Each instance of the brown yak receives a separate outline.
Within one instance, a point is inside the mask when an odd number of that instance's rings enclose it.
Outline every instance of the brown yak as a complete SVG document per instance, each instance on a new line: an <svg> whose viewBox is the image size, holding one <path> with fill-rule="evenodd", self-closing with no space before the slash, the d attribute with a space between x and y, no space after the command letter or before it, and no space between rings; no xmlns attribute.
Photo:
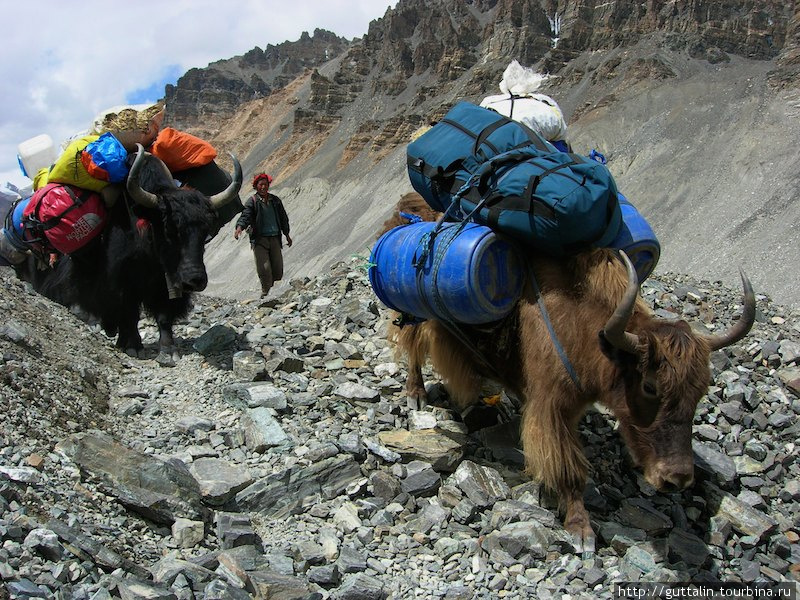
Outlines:
<svg viewBox="0 0 800 600"><path fill-rule="evenodd" d="M445 382L452 400L462 409L478 400L482 377L494 379L522 401L521 435L527 473L558 493L566 530L572 534L577 552L594 552L595 538L583 497L589 467L577 433L577 423L591 404L597 401L611 410L619 422L619 429L636 465L642 467L646 480L660 491L677 492L693 484L692 423L695 411L711 380L709 364L710 352L734 343L747 335L755 319L755 298L749 279L742 273L745 300L743 314L729 331L716 335L696 334L685 321L657 319L639 296L638 279L627 255L608 249L598 249L565 260L531 256L530 263L554 332L576 376L573 380L558 353L529 279L522 297L512 314L494 327L461 326L471 348L436 320L400 327L390 324L388 334L408 360L407 394L422 401L426 395L421 369L428 357ZM411 194L404 198L406 211L413 211ZM387 228L399 222L396 218L385 222Z"/></svg>

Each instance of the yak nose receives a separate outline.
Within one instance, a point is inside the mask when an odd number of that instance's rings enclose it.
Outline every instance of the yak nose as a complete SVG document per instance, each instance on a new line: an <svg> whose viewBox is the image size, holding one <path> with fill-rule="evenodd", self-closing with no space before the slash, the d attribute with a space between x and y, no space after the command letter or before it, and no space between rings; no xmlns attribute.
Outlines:
<svg viewBox="0 0 800 600"><path fill-rule="evenodd" d="M671 473L664 481L662 485L662 491L669 493L679 492L691 486L694 480L693 474L689 473Z"/></svg>
<svg viewBox="0 0 800 600"><path fill-rule="evenodd" d="M694 481L694 466L691 462L685 465L660 465L656 470L656 475L652 483L659 491L667 493L674 493L679 492L691 486Z"/></svg>
<svg viewBox="0 0 800 600"><path fill-rule="evenodd" d="M208 282L207 274L204 272L197 272L185 278L183 282L184 291L201 291L205 289Z"/></svg>

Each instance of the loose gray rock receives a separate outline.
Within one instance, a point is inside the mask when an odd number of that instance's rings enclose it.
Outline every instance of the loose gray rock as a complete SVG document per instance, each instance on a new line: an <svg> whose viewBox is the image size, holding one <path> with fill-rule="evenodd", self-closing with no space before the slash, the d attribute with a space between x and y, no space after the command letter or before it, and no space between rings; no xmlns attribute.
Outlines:
<svg viewBox="0 0 800 600"><path fill-rule="evenodd" d="M461 489L470 501L480 508L484 508L493 504L498 501L508 499L511 495L511 490L496 470L478 465L470 461L463 461L452 476L453 483Z"/></svg>
<svg viewBox="0 0 800 600"><path fill-rule="evenodd" d="M255 381L264 379L267 375L266 361L263 356L252 351L238 351L233 354L232 359L233 373L240 381Z"/></svg>
<svg viewBox="0 0 800 600"><path fill-rule="evenodd" d="M334 391L335 395L354 401L357 400L368 402L377 402L380 398L380 392L365 385L347 382L337 387Z"/></svg>
<svg viewBox="0 0 800 600"><path fill-rule="evenodd" d="M339 455L304 468L292 468L256 481L236 495L236 504L242 509L260 513L275 518L282 518L299 510L307 499L312 498L316 495L326 499L335 497L343 492L348 486L362 477L358 466L350 455Z"/></svg>
<svg viewBox="0 0 800 600"><path fill-rule="evenodd" d="M248 470L237 465L221 459L209 458L199 458L192 462L189 470L198 483L201 496L205 503L212 506L221 506L236 495L240 491L252 483L254 479Z"/></svg>
<svg viewBox="0 0 800 600"><path fill-rule="evenodd" d="M190 548L195 546L201 542L205 535L205 524L201 521L195 521L178 518L172 525L171 529L173 538L180 548Z"/></svg>
<svg viewBox="0 0 800 600"><path fill-rule="evenodd" d="M64 547L59 543L57 534L47 529L42 528L38 528L30 531L23 542L23 546L32 552L40 555L50 561L58 561L64 556Z"/></svg>
<svg viewBox="0 0 800 600"><path fill-rule="evenodd" d="M400 455L404 461L410 461L417 460L430 463L435 470L442 472L450 472L454 470L463 456L467 438L460 434L431 429L413 431L401 430L382 432L378 433L378 439L387 449Z"/></svg>
<svg viewBox="0 0 800 600"><path fill-rule="evenodd" d="M270 409L262 407L257 407L246 412L241 421L245 436L245 442L248 448L255 452L262 452L268 448L282 445L288 442L289 438L275 417L274 412Z"/></svg>
<svg viewBox="0 0 800 600"><path fill-rule="evenodd" d="M757 510L711 484L707 483L702 486L704 491L711 500L714 511L714 516L722 517L729 521L735 530L744 535L750 535L760 540L777 527L777 522L771 517Z"/></svg>
<svg viewBox="0 0 800 600"><path fill-rule="evenodd" d="M229 327L221 324L216 324L211 327L193 343L193 349L202 354L211 354L223 351L233 345L237 337L236 331Z"/></svg>
<svg viewBox="0 0 800 600"><path fill-rule="evenodd" d="M124 504L151 520L169 525L178 517L193 519L201 516L200 493L198 484L183 464L178 461L170 462L151 457L128 448L104 434L88 433L74 435L56 445L56 449L84 470L92 473L106 482L110 492Z"/></svg>

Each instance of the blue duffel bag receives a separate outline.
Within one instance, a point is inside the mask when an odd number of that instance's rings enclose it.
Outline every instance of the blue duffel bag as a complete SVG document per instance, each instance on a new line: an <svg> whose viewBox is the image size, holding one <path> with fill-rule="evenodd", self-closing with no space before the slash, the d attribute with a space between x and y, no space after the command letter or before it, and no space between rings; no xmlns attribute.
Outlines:
<svg viewBox="0 0 800 600"><path fill-rule="evenodd" d="M465 159L472 157L479 161L488 160L504 152L529 145L541 137L527 126L486 108L462 100L429 130L408 145L407 152L408 175L413 188L420 194L433 209L442 212L450 205L453 193L465 182L457 182L455 178Z"/></svg>
<svg viewBox="0 0 800 600"><path fill-rule="evenodd" d="M487 226L539 251L558 256L576 253L594 247L606 247L617 237L622 221L615 181L605 165L590 158L560 151L527 126L468 102L460 102L438 123L408 146L408 170L412 185L435 210L446 212L449 220L468 219Z"/></svg>
<svg viewBox="0 0 800 600"><path fill-rule="evenodd" d="M605 165L581 155L529 146L507 152L481 163L471 158L464 162L464 169L456 174L456 181L467 180L453 196L454 207L460 209L462 217L490 227L542 252L556 256L570 255L595 247L608 247L618 234L622 220L615 181Z"/></svg>

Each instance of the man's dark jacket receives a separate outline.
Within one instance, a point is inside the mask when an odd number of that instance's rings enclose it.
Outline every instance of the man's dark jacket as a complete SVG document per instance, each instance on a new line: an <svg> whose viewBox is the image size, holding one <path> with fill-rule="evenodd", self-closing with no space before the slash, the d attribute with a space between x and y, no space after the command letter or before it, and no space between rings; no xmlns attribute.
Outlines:
<svg viewBox="0 0 800 600"><path fill-rule="evenodd" d="M255 226L258 221L258 212L266 207L265 206L258 194L254 194L246 200L243 210L235 226L244 230L249 226L253 226L253 232L255 232ZM274 206L277 218L279 228L283 235L288 236L290 232L289 219L281 200L276 195L269 193L268 195L270 203ZM255 244L257 236L250 233L250 240L251 245ZM282 246L282 237L281 239L281 248Z"/></svg>

